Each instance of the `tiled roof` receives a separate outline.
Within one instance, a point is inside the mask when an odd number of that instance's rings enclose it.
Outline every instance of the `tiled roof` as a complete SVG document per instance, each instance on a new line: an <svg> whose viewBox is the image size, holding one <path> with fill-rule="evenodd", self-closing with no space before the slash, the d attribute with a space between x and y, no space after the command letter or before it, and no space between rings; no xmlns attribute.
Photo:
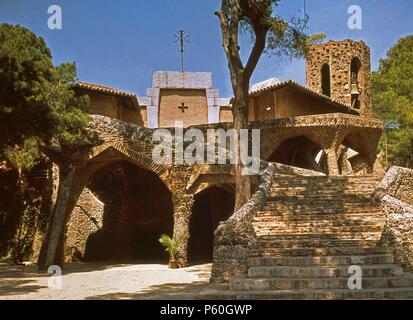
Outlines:
<svg viewBox="0 0 413 320"><path fill-rule="evenodd" d="M109 94L114 95L127 97L136 98L136 95L132 93L126 91L120 90L105 86L101 85L84 82L80 82L76 83L76 86L81 88L90 90Z"/></svg>
<svg viewBox="0 0 413 320"><path fill-rule="evenodd" d="M271 86L266 87L255 91L250 92L249 96L254 97L258 96L268 91L276 90L288 86L292 87L298 91L302 92L302 93L311 95L325 101L325 102L335 106L341 109L343 109L352 114L360 115L360 110L355 109L348 105L324 95L317 92L292 80L286 80L288 81L283 81Z"/></svg>
<svg viewBox="0 0 413 320"><path fill-rule="evenodd" d="M132 93L126 91L120 90L105 86L86 82L79 82L75 84L75 88L76 87L100 93L106 94L123 97L130 98L132 101L134 108L139 108L139 103L136 95Z"/></svg>

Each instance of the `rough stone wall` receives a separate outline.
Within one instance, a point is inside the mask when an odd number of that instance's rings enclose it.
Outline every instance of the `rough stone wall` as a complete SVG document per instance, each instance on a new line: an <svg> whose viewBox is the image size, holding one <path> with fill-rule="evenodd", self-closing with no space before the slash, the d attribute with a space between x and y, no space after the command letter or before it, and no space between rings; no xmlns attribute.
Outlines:
<svg viewBox="0 0 413 320"><path fill-rule="evenodd" d="M104 143L90 152L90 160L82 170L86 177L90 177L97 169L114 160L123 159L157 174L171 192L174 212L174 226L173 237L178 247L178 259L181 266L187 266L187 247L189 236L189 222L193 200L193 193L187 191L186 187L194 169L193 166L167 166L155 164L152 160L152 152L154 145L152 138L153 130L137 126L101 116L94 116L88 127L97 131L100 138ZM98 203L87 203L93 195L84 190L82 194L77 201L77 205L69 222L66 248L69 249L67 255L77 255L83 251L87 237L97 226L93 226L93 220L87 218L83 212L77 211L83 205L88 212L88 208L97 212L91 215L99 221L102 208ZM88 231L81 231L84 227Z"/></svg>
<svg viewBox="0 0 413 320"><path fill-rule="evenodd" d="M85 188L81 194L72 213L67 226L65 249L65 261L79 261L84 257L87 240L90 235L102 228L104 208L104 204L98 200L88 188Z"/></svg>
<svg viewBox="0 0 413 320"><path fill-rule="evenodd" d="M89 128L96 131L102 141L101 145L92 149L89 154L89 159L85 165L78 169L80 177L73 187L73 201L74 213L68 225L69 229L67 246L69 256L76 256L78 252L82 253L82 246L86 238L86 233L82 233L81 228L94 229L91 223L75 204L83 206L91 206L90 210L95 210L98 218L101 208L91 203L87 204L90 195L85 191L81 193L90 176L100 168L111 161L123 159L157 174L172 193L172 197L174 212L174 238L178 243L180 265L187 265L187 247L189 236L189 220L191 214L194 194L198 191L203 189L205 184L212 183L232 183L230 171L225 171L227 175L224 180L216 180L215 171L202 172L198 176L209 174L212 178L207 181L197 181L196 166L159 165L152 162L152 153L154 145L152 138L153 130L122 122L118 120L100 116L93 116ZM251 200L225 224L219 227L216 234L214 259L217 263L214 267L215 278L223 280L232 272L241 272L245 269L246 255L245 248L253 246L255 239L249 218L264 200L268 183L268 170L264 171L261 184ZM324 141L333 141L329 144L333 151L335 146L334 142L342 136L337 133L341 130L352 130L356 127L360 130L366 130L371 140L371 135L368 130L372 130L379 135L382 126L381 122L353 116L332 114L327 116L321 116L303 117L266 122L256 122L251 124L251 128L262 128L262 141L266 141L261 150L262 156L266 154L286 137L284 133L295 135L305 133L313 133ZM206 133L207 129L230 128L231 124L217 124L213 125L196 126ZM276 170L285 174L303 174L303 172L291 172L289 168L276 166ZM239 221L236 217L243 217ZM228 260L229 255L233 257Z"/></svg>
<svg viewBox="0 0 413 320"><path fill-rule="evenodd" d="M242 274L246 274L248 270L248 250L256 246L256 236L251 222L253 217L256 213L265 203L268 196L273 179L274 169L273 164L268 164L266 169L262 171L261 182L257 190L248 202L231 216L228 220L220 224L214 234L213 266L211 276L211 282L227 282L233 275Z"/></svg>
<svg viewBox="0 0 413 320"><path fill-rule="evenodd" d="M396 261L410 271L413 271L413 180L413 170L399 167L392 167L387 173L384 179L375 191L375 197L376 201L380 202L383 209L387 214L386 219L386 223L382 238L383 244L391 249L395 257Z"/></svg>
<svg viewBox="0 0 413 320"><path fill-rule="evenodd" d="M313 45L310 47L307 59L306 73L307 77L307 86L317 92L322 93L321 75L321 69L324 64L328 64L330 68L331 97L334 99L346 104L351 105L351 62L354 57L360 58L361 66L358 79L359 81L359 87L362 91L360 102L361 115L370 117L372 115L371 104L371 73L370 50L368 46L362 41L345 40L343 41L329 41L329 43Z"/></svg>

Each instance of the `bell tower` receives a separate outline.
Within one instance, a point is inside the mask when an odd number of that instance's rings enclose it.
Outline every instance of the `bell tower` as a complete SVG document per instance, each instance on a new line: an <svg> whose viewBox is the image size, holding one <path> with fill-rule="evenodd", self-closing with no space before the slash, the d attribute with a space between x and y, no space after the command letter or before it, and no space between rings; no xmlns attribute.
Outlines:
<svg viewBox="0 0 413 320"><path fill-rule="evenodd" d="M362 116L369 117L372 115L371 104L371 75L370 48L363 41L345 40L343 41L332 41L322 44L315 44L310 46L307 58L306 72L307 86L312 90L330 97L336 100L351 106L355 109L359 110Z"/></svg>

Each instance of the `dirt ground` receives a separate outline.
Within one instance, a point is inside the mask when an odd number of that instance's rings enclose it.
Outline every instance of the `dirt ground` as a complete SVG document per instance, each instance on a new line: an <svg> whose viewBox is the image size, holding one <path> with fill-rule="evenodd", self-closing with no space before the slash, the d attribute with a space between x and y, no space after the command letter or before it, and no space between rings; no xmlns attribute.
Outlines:
<svg viewBox="0 0 413 320"><path fill-rule="evenodd" d="M167 265L157 264L118 264L74 263L65 266L61 280L61 289L52 288L60 283L52 280L50 273L38 273L35 266L12 266L0 263L0 300L77 300L90 299L94 300L109 299L177 299L181 300L194 299L197 295L209 282L211 264L199 264L182 269L170 270Z"/></svg>

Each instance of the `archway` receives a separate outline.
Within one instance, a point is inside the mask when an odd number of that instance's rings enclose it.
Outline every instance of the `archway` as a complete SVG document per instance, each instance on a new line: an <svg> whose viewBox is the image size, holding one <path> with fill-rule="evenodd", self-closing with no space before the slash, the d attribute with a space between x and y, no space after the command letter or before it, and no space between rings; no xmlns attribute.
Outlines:
<svg viewBox="0 0 413 320"><path fill-rule="evenodd" d="M325 173L327 170L326 156L322 147L313 141L302 135L297 137L288 139L283 141L273 153L268 160L270 162L274 162L297 167L321 172Z"/></svg>
<svg viewBox="0 0 413 320"><path fill-rule="evenodd" d="M359 74L361 67L361 62L359 58L358 57L354 57L351 61L350 73L351 75L351 106L354 108L359 109L360 107L360 96L361 92L360 91L359 78Z"/></svg>
<svg viewBox="0 0 413 320"><path fill-rule="evenodd" d="M195 196L195 201L193 205L191 218L190 221L190 236L188 246L188 259L190 262L199 261L212 261L214 232L221 221L227 220L232 214L234 210L235 199L233 191L231 187L219 187L215 186L202 191Z"/></svg>
<svg viewBox="0 0 413 320"><path fill-rule="evenodd" d="M344 175L355 174L360 174L362 171L366 174L370 173L373 169L374 161L369 156L369 149L367 146L366 140L372 137L370 137L361 131L355 131L347 134L341 143L338 154L338 165L340 174Z"/></svg>
<svg viewBox="0 0 413 320"><path fill-rule="evenodd" d="M125 161L117 161L100 169L91 177L88 187L104 204L103 225L99 231L89 236L86 247L85 260L91 261L95 260L150 261L168 261L168 257L158 240L162 232L172 236L173 228L173 209L170 191L155 173Z"/></svg>

